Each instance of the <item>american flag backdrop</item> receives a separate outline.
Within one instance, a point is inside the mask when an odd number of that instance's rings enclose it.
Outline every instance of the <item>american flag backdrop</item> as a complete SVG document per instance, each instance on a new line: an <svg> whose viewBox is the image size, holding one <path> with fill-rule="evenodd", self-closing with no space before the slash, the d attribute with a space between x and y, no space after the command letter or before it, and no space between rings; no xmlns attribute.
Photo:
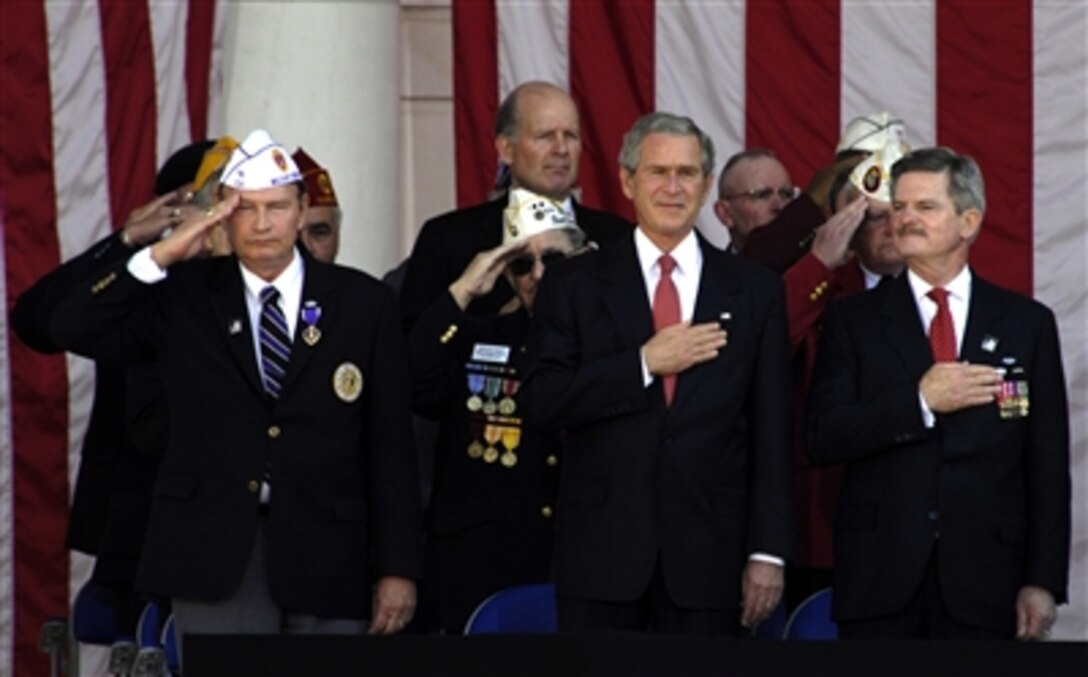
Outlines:
<svg viewBox="0 0 1088 677"><path fill-rule="evenodd" d="M7 308L0 318L0 674L48 675L48 665L36 647L41 623L47 616L66 616L70 597L89 573L86 558L69 557L64 547L70 479L74 477L93 392L93 368L86 360L33 353L10 332L7 317L16 297L48 270L82 251L123 222L131 210L150 199L156 169L174 149L220 132L220 41L222 18L218 0L191 0L184 2L9 0L0 4L0 202L0 229L3 233L0 282Z"/></svg>
<svg viewBox="0 0 1088 677"><path fill-rule="evenodd" d="M974 0L747 0L556 0L455 0L453 5L455 121L458 200L465 204L481 200L494 177L493 121L498 101L518 83L539 78L567 87L581 107L583 143L580 183L585 203L633 216L616 177L621 136L638 116L656 109L691 116L716 142L719 164L742 148L769 147L776 151L798 184L804 185L815 169L829 163L842 128L851 118L888 109L904 120L911 146L946 145L978 159L987 182L988 206L981 238L972 248L971 264L982 276L1047 303L1059 317L1072 414L1074 501L1074 534L1070 592L1072 605L1062 608L1054 636L1088 639L1088 453L1085 408L1088 403L1088 372L1085 262L1088 240L1088 3L1076 1ZM699 227L711 239L722 245L728 238L707 207Z"/></svg>
<svg viewBox="0 0 1088 677"><path fill-rule="evenodd" d="M930 0L857 2L824 0L453 0L453 59L457 196L462 205L483 199L494 176L493 120L500 98L520 81L543 78L569 88L581 106L585 147L580 182L586 203L630 215L616 177L620 137L638 115L656 109L688 114L713 136L721 159L745 146L773 147L800 184L829 159L842 126L852 117L887 109L905 120L911 145L945 144L977 157L987 178L990 208L971 262L982 275L1047 302L1059 315L1073 418L1075 524L1070 607L1063 608L1058 636L1088 638L1088 452L1084 411L1088 401L1087 315L1085 311L1088 197L1088 7L1082 0L1038 2L1003 0ZM0 9L0 281L7 307L42 274L88 247L148 198L156 166L172 151L191 140L221 134L223 0L4 0ZM87 567L62 548L69 491L90 404L92 370L84 360L35 354L10 334L6 312L0 314L0 674L37 675L47 670L36 644L42 619L63 614ZM707 210L699 226L720 244L723 232Z"/></svg>

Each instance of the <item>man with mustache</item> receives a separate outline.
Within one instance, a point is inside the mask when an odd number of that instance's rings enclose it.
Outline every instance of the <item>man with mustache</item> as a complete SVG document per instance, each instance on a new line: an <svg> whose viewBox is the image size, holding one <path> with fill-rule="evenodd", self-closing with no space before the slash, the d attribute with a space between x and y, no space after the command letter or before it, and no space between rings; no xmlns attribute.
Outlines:
<svg viewBox="0 0 1088 677"><path fill-rule="evenodd" d="M808 451L813 464L846 466L835 524L835 578L833 612L843 638L1044 639L1066 594L1070 540L1069 426L1065 387L1055 319L1049 308L984 281L968 266L969 249L980 233L985 209L984 181L975 161L943 147L912 152L892 167L892 229L908 272L868 293L853 296L829 308L821 334L808 414Z"/></svg>

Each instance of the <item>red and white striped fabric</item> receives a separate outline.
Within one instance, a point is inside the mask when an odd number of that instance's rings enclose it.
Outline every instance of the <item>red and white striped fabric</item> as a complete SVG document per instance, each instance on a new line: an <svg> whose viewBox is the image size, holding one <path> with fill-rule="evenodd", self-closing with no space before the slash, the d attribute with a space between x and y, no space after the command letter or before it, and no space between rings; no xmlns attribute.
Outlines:
<svg viewBox="0 0 1088 677"><path fill-rule="evenodd" d="M583 152L580 182L586 203L632 216L617 179L617 158L622 135L639 115L660 109L690 116L714 138L720 162L741 148L773 147L800 184L830 159L842 127L853 117L889 109L905 121L911 146L946 145L977 158L987 181L989 205L981 238L972 251L972 266L983 276L1048 303L1059 316L1072 406L1075 500L1071 598L1056 633L1064 637L1088 638L1088 459L1084 413L1088 390L1086 344L1085 278L1088 166L1088 40L1088 10L1083 3L1026 3L1014 0L922 0L906 3L810 2L775 0L696 2L653 0L541 2L454 0L455 122L459 203L481 201L495 173L492 124L499 100L519 82L540 78L570 89L582 112ZM720 245L728 239L708 208L699 220L701 230Z"/></svg>
<svg viewBox="0 0 1088 677"><path fill-rule="evenodd" d="M11 0L0 4L0 182L0 229L4 256L0 260L0 283L7 306L0 316L0 674L31 675L48 674L48 665L36 647L41 623L48 616L66 616L70 597L89 573L86 559L70 558L64 548L68 496L93 393L93 372L86 360L35 354L10 333L6 318L16 297L48 270L90 246L150 198L156 169L175 148L219 132L221 82L219 52L222 19L215 0L161 3L102 0L95 2L45 2L41 0Z"/></svg>

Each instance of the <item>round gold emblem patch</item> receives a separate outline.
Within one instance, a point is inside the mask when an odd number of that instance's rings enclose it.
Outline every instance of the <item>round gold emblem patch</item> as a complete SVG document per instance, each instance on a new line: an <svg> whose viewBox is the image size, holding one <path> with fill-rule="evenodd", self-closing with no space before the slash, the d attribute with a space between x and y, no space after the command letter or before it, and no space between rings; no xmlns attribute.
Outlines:
<svg viewBox="0 0 1088 677"><path fill-rule="evenodd" d="M881 169L877 165L869 168L863 177L862 181L864 189L868 192L872 193L878 190L882 181Z"/></svg>
<svg viewBox="0 0 1088 677"><path fill-rule="evenodd" d="M358 367L354 364L350 362L345 362L338 366L333 375L333 387L336 394L341 400L347 403L351 403L358 399L363 387L363 377Z"/></svg>

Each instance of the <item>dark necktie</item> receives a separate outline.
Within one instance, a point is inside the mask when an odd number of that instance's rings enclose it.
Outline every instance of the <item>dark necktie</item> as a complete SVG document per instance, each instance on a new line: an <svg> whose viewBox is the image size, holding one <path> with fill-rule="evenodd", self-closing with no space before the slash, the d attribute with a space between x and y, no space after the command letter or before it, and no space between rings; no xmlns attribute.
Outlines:
<svg viewBox="0 0 1088 677"><path fill-rule="evenodd" d="M926 294L937 304L937 311L931 322L929 332L929 340L935 362L954 362L957 356L955 331L948 303L948 297L949 293L946 289L935 287Z"/></svg>
<svg viewBox="0 0 1088 677"><path fill-rule="evenodd" d="M681 319L679 295L671 276L676 264L673 258L666 254L659 258L660 276L654 295L653 308L653 316L655 332L672 325L679 323ZM663 388L666 406L671 405L675 390L676 378L675 374L662 375Z"/></svg>
<svg viewBox="0 0 1088 677"><path fill-rule="evenodd" d="M260 299L262 306L259 331L261 368L264 390L272 397L278 399L289 359L291 341L285 316L278 304L280 294L274 286L269 285L261 290Z"/></svg>

